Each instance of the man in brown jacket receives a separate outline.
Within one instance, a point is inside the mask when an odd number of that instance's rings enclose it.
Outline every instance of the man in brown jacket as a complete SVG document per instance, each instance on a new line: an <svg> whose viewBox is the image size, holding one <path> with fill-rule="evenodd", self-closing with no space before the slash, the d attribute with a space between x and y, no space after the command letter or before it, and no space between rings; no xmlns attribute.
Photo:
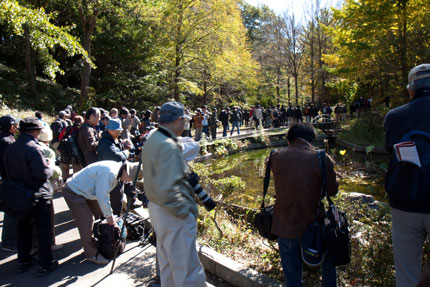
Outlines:
<svg viewBox="0 0 430 287"><path fill-rule="evenodd" d="M94 107L90 107L87 111L85 115L85 122L82 126L77 136L78 143L81 150L84 156L85 166L87 166L99 160L97 153L98 141L98 137L97 133L96 128L99 122L101 113L99 109Z"/></svg>
<svg viewBox="0 0 430 287"><path fill-rule="evenodd" d="M302 286L302 261L300 247L300 240L307 227L321 215L322 210L319 206L321 192L322 179L317 152L312 145L316 135L313 126L301 123L296 123L289 129L287 137L289 143L288 147L276 150L271 156L271 165L275 183L276 197L272 227L272 233L279 236L278 242L280 255L285 277L285 283L287 287L296 286ZM336 286L336 270L327 255L322 265L323 287ZM329 196L335 195L338 191L333 160L326 155L327 179L326 191Z"/></svg>

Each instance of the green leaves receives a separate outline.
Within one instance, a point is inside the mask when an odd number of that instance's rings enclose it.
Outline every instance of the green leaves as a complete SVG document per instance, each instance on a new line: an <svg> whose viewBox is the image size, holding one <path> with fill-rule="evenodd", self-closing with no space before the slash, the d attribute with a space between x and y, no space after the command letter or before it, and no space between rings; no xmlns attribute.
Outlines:
<svg viewBox="0 0 430 287"><path fill-rule="evenodd" d="M95 66L92 61L88 57L86 52L79 43L77 39L68 33L75 27L60 27L53 25L50 21L54 14L46 14L44 8L32 9L21 6L18 2L10 0L3 0L0 4L0 21L11 33L22 37L24 34L24 29L28 29L32 48L39 53L39 59L43 65L44 69L44 73L52 79L55 79L56 73L64 73L60 68L59 64L52 55L52 50L58 47L63 48L69 56L79 55L94 68Z"/></svg>

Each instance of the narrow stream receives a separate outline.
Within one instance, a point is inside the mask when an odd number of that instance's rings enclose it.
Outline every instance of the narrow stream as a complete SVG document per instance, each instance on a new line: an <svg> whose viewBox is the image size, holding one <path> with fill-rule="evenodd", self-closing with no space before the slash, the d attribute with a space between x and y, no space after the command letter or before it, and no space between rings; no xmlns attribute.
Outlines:
<svg viewBox="0 0 430 287"><path fill-rule="evenodd" d="M339 185L339 189L348 192L357 192L372 195L376 199L382 201L386 201L384 189L384 174L389 160L389 156L368 155L347 150L345 154L341 156L341 150L334 148L328 152L336 160L336 170L338 177ZM206 166L209 170L212 178L217 179L234 175L242 178L246 183L246 191L239 194L233 194L225 200L231 203L254 208L259 206L259 200L262 196L264 172L264 161L269 154L271 149L262 149L253 151L243 152L218 159L211 160L206 162ZM274 195L274 183L272 177L269 188L268 195Z"/></svg>

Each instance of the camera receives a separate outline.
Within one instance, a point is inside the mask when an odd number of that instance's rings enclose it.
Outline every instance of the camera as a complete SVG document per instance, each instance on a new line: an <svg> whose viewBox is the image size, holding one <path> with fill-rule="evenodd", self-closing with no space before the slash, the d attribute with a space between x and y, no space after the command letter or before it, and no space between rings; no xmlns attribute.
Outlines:
<svg viewBox="0 0 430 287"><path fill-rule="evenodd" d="M201 186L199 183L199 177L196 172L191 172L189 176L188 181L193 188L199 200L204 206L206 210L210 211L214 209L216 207L216 203L213 200L205 191Z"/></svg>

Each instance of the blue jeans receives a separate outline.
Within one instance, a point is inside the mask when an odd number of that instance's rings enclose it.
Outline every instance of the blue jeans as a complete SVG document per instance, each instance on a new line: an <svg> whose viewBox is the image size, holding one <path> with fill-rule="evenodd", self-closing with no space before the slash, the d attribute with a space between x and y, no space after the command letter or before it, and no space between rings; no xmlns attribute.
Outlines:
<svg viewBox="0 0 430 287"><path fill-rule="evenodd" d="M223 124L223 137L227 137L227 133L229 129L229 127L228 122L227 124Z"/></svg>
<svg viewBox="0 0 430 287"><path fill-rule="evenodd" d="M285 287L302 287L302 266L303 262L301 257L300 240L298 239L290 239L279 237L278 241L282 267L285 275ZM335 267L332 263L327 254L321 266L322 270L322 287L336 287L336 271Z"/></svg>
<svg viewBox="0 0 430 287"><path fill-rule="evenodd" d="M206 136L206 138L209 138L209 128L208 127L210 126L207 125L203 125L203 132Z"/></svg>
<svg viewBox="0 0 430 287"><path fill-rule="evenodd" d="M237 134L240 134L239 121L234 121L236 122L232 122L232 128L230 134L231 135L232 135L235 127L237 128Z"/></svg>

